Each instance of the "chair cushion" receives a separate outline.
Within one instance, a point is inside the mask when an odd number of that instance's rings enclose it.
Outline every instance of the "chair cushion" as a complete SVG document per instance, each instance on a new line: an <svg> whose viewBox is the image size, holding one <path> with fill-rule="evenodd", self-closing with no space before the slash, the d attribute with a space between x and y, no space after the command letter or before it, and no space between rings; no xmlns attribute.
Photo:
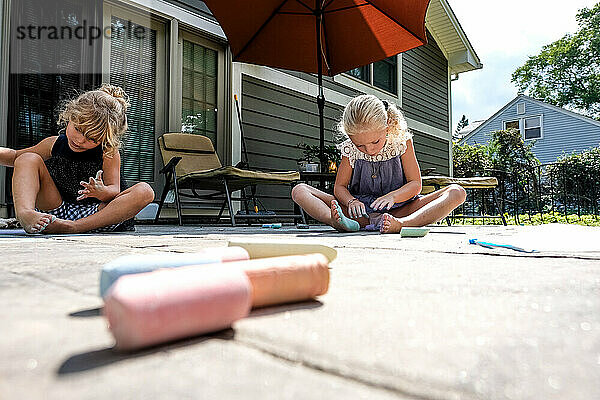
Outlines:
<svg viewBox="0 0 600 400"><path fill-rule="evenodd" d="M163 135L165 150L197 152L204 153L214 153L215 151L211 140L207 137L199 135L176 133L171 133Z"/></svg>
<svg viewBox="0 0 600 400"><path fill-rule="evenodd" d="M447 186L453 184L457 184L465 188L492 188L497 186L498 182L497 178L493 177L481 177L461 178L457 178L442 176L423 176L422 179L422 186L430 186L434 185L443 186Z"/></svg>
<svg viewBox="0 0 600 400"><path fill-rule="evenodd" d="M208 189L214 189L217 187L222 187L221 178L227 178L228 185L231 190L238 190L249 185L258 184L273 184L290 183L300 180L300 173L295 171L275 172L252 171L240 169L235 167L228 166L210 170L193 172L178 177L178 182L183 189L188 184L196 183L199 190L205 187Z"/></svg>

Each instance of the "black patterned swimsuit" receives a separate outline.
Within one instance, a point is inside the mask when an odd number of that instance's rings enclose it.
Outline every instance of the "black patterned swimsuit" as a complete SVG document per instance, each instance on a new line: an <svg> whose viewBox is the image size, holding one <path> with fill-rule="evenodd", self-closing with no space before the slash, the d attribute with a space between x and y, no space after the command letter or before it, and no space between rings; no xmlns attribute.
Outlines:
<svg viewBox="0 0 600 400"><path fill-rule="evenodd" d="M70 149L67 138L65 134L61 134L56 140L52 149L52 156L44 162L62 198L65 202L87 205L94 203L100 203L99 199L89 198L79 201L75 200L79 196L78 191L84 188L80 184L81 180L88 182L90 177L95 177L98 171L102 169L103 163L103 153L100 145L92 149L81 152L76 152Z"/></svg>
<svg viewBox="0 0 600 400"><path fill-rule="evenodd" d="M50 158L44 162L63 200L63 204L55 210L46 211L60 218L74 220L88 216L96 212L101 201L95 198L88 198L78 201L78 191L84 188L80 185L81 181L88 182L90 177L95 177L98 171L103 168L103 155L102 146L98 145L94 148L81 152L76 152L70 149L66 135L61 133L56 140L53 146ZM121 223L94 230L93 232L100 232L122 230L129 230L133 228L133 219ZM121 175L120 186L120 192L128 188L125 180Z"/></svg>

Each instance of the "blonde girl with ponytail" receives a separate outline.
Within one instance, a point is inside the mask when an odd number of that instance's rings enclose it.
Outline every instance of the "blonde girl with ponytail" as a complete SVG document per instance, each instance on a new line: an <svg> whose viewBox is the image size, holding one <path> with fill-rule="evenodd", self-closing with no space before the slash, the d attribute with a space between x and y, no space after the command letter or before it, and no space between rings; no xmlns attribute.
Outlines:
<svg viewBox="0 0 600 400"><path fill-rule="evenodd" d="M59 233L108 232L133 229L132 218L154 198L154 192L148 184L140 182L129 188L120 175L120 154L121 140L127 130L127 110L129 106L128 97L120 87L104 84L99 89L86 92L65 103L59 115L59 124L65 129L57 136L47 137L34 146L19 150L0 147L0 165L14 167L12 183L13 200L17 218L27 233Z"/></svg>
<svg viewBox="0 0 600 400"><path fill-rule="evenodd" d="M378 230L382 233L399 233L402 227L418 227L439 221L464 202L466 194L463 188L457 185L452 185L425 196L421 196L421 176L413 145L413 139L402 112L394 105L371 95L361 95L351 100L345 108L337 130L343 141L338 145L342 158L336 177L333 196L305 184L297 185L292 191L292 199L314 218L333 227L339 231Z"/></svg>

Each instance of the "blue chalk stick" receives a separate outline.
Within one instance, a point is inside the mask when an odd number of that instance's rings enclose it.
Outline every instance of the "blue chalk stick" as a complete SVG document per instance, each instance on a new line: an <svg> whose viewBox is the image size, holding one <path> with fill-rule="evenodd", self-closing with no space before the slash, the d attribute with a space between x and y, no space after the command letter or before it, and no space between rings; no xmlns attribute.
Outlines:
<svg viewBox="0 0 600 400"><path fill-rule="evenodd" d="M220 257L199 253L187 253L185 254L167 254L145 255L131 255L120 257L111 262L104 265L101 272L100 279L100 294L103 298L107 291L118 278L125 275L135 274L149 272L162 268L172 268L189 265L210 264L222 262Z"/></svg>

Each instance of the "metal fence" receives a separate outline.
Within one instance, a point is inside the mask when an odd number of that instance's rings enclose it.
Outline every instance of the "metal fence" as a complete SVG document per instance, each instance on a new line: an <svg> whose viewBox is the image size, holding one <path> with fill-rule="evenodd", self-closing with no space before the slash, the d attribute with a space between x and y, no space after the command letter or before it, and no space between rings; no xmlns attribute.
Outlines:
<svg viewBox="0 0 600 400"><path fill-rule="evenodd" d="M494 215L508 215L517 224L524 222L520 220L524 216L530 220L537 214L543 223L551 221L544 221L544 215L550 214L575 215L581 220L582 215L594 215L596 219L600 221L600 174L597 169L587 168L561 163L547 163L509 172L498 170L485 170L476 175L483 176L495 176L498 180L498 185L494 194L493 190L474 190L468 191L466 202L454 211L453 218L465 220L472 217L485 218ZM493 198L495 193L497 201Z"/></svg>

